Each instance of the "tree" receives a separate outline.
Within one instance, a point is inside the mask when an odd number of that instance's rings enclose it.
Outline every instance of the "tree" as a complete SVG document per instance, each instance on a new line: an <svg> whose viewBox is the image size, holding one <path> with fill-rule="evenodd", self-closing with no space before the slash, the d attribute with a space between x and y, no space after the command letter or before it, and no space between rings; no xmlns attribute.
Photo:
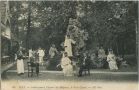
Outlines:
<svg viewBox="0 0 139 90"><path fill-rule="evenodd" d="M79 22L79 28L77 24L77 27L79 32L83 31L88 33L88 41L86 42L85 43L89 49L91 48L95 49L96 45L102 45L103 43L103 47L107 50L108 48L112 48L116 54L128 54L135 53L135 41L136 43L135 36L135 21L137 18L137 3L135 2L127 2L129 1L124 2L120 1L115 2L101 1L94 2L88 1L57 1L53 2L49 1L36 1L31 3L33 5L29 5L30 9L28 9L29 7L25 7L26 5L28 6L27 2L19 2L18 6L17 6L16 2L11 2L11 12L13 16L12 19L13 29L14 27L14 30L16 25L19 29L19 37L23 42L24 45L25 41L24 39L26 36L27 32L30 32L30 37L27 41L29 41L30 42L29 47L34 47L34 44L36 48L40 46L44 48L49 49L49 47L52 43L56 44L57 47L60 47L60 44L64 41L64 37L67 31L69 24L69 22L70 18L78 20L77 21L78 24ZM30 19L28 17L30 14L28 14L28 10L30 10L31 15ZM18 18L13 18L16 16L17 12L17 7L18 9ZM16 24L14 23L18 23L18 27ZM80 40L80 37L76 38ZM30 25L29 26L29 22L30 20ZM81 37L83 36L85 35L81 35Z"/></svg>

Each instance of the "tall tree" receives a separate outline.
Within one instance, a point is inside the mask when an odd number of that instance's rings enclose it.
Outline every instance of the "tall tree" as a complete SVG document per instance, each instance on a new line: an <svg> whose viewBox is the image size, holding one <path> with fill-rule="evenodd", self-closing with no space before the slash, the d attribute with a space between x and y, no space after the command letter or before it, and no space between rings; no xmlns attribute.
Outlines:
<svg viewBox="0 0 139 90"><path fill-rule="evenodd" d="M30 36L31 32L31 3L33 2L29 1L28 4L28 20L27 24L28 22L27 30L26 43L26 48L28 51L30 44L30 40L31 36L30 38L31 34Z"/></svg>

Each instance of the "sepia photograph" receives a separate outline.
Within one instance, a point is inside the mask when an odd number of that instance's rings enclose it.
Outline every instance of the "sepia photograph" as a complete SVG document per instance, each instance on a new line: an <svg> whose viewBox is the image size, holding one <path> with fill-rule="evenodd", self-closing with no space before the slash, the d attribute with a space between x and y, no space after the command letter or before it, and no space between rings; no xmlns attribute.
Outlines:
<svg viewBox="0 0 139 90"><path fill-rule="evenodd" d="M132 1L96 0L30 0L0 0L0 30L1 34L0 43L1 69L0 67L1 75L1 90L139 90L138 77L138 54L139 47L138 17L139 1Z"/></svg>

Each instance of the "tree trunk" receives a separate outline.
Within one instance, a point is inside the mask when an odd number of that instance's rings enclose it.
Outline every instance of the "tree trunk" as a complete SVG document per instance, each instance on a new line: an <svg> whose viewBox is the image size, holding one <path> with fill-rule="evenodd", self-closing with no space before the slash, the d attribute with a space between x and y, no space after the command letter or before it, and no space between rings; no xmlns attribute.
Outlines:
<svg viewBox="0 0 139 90"><path fill-rule="evenodd" d="M116 45L117 55L119 55L119 48L118 50L119 46L118 48L118 42L116 40Z"/></svg>
<svg viewBox="0 0 139 90"><path fill-rule="evenodd" d="M18 23L19 13L16 14L16 20L17 18L16 22L16 26L15 29L17 37L18 39L19 37L19 32ZM17 1L16 5L17 3L17 12L19 12L19 5Z"/></svg>
<svg viewBox="0 0 139 90"><path fill-rule="evenodd" d="M135 21L135 25L136 29L135 27L136 31L136 60L138 60L138 46L139 41L138 37L139 39L138 34L138 25L137 21Z"/></svg>
<svg viewBox="0 0 139 90"><path fill-rule="evenodd" d="M31 21L31 1L29 1L28 8L28 19L27 24L28 22L27 31L26 44L26 50L28 50L30 45L30 37L31 31L30 33L31 29L30 31Z"/></svg>

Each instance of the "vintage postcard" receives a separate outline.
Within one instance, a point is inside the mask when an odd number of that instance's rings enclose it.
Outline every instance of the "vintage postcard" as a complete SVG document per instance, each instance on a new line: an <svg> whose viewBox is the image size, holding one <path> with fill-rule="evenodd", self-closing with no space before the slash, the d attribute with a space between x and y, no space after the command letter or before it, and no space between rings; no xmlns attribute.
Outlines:
<svg viewBox="0 0 139 90"><path fill-rule="evenodd" d="M19 1L13 0L14 1L7 0L0 0L0 18L1 44L0 42L1 50L1 90L138 90L138 45L139 41L138 22L138 1L123 1L101 0L102 1L93 0L28 0Z"/></svg>

